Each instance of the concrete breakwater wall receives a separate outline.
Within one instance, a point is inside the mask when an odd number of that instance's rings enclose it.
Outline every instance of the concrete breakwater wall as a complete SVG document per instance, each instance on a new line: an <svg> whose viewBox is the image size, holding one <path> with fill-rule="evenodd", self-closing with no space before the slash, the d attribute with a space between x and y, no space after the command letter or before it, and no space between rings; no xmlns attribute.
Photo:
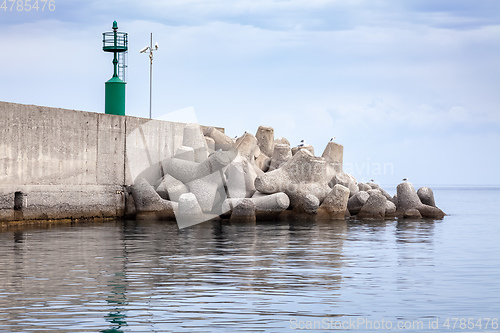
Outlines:
<svg viewBox="0 0 500 333"><path fill-rule="evenodd" d="M125 215L127 198L126 186L132 184L137 177L154 180L162 176L161 161L171 156L182 144L182 137L185 124L126 116L119 116L55 108L0 102L0 221L7 221L41 219L70 219L96 217L120 217Z"/></svg>

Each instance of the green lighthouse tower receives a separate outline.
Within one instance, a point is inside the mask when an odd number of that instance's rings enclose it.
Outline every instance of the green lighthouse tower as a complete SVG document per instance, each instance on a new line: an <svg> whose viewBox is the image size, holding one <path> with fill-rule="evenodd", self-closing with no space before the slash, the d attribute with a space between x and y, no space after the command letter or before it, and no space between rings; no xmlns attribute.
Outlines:
<svg viewBox="0 0 500 333"><path fill-rule="evenodd" d="M112 32L103 32L103 51L108 52L114 52L113 62L114 70L113 77L105 83L105 114L125 115L125 73L126 63L125 59L128 48L128 34L123 32L118 32L118 26L116 21L113 22Z"/></svg>

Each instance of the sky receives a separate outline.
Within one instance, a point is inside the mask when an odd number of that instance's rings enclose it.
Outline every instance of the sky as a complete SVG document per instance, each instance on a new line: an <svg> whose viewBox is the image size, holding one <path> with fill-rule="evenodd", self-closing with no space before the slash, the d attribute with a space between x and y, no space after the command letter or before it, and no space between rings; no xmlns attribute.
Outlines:
<svg viewBox="0 0 500 333"><path fill-rule="evenodd" d="M130 1L52 0L53 11L46 9L17 11L8 0L0 12L0 101L6 101L104 113L104 84L112 75L112 55L102 51L102 32L111 31L112 21L117 20L120 31L129 33L126 114L149 118L149 60L147 55L138 53L149 41L151 32L160 49L154 53L153 78L153 118L164 119L176 111L177 121L192 122L195 117L200 124L224 127L230 136L256 132L259 125L273 126L276 137L284 136L295 146L303 139L314 146L316 155L320 156L331 137L344 146L344 170L360 181L374 180L381 184L398 184L404 177L418 185L500 185L499 167L500 157L500 2L496 0L342 0L210 0Z"/></svg>

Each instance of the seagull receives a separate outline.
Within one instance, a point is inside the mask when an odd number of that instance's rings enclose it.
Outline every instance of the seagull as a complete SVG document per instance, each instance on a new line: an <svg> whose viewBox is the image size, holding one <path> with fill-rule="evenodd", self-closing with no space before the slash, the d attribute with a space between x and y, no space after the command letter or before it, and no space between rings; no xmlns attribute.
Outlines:
<svg viewBox="0 0 500 333"><path fill-rule="evenodd" d="M333 142L335 140L335 136L331 138L330 141L331 142Z"/></svg>
<svg viewBox="0 0 500 333"><path fill-rule="evenodd" d="M234 139L237 139L238 138L237 134L235 137L234 135Z"/></svg>
<svg viewBox="0 0 500 333"><path fill-rule="evenodd" d="M408 178L403 178L404 183L405 182L408 181Z"/></svg>
<svg viewBox="0 0 500 333"><path fill-rule="evenodd" d="M374 183L374 179L370 179L370 182Z"/></svg>
<svg viewBox="0 0 500 333"><path fill-rule="evenodd" d="M305 146L305 140L301 140L300 142L301 142L298 146L298 147L302 147Z"/></svg>

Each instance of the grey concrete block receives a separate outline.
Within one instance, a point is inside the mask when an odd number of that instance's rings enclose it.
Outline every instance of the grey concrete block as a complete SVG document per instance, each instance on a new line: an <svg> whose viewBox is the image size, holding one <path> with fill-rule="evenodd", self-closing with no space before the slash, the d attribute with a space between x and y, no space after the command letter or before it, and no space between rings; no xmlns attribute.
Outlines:
<svg viewBox="0 0 500 333"><path fill-rule="evenodd" d="M181 229L201 223L209 220L211 216L203 213L202 209L199 204L196 197L193 193L185 193L180 196L179 201L178 208L176 211L176 218L179 229Z"/></svg>
<svg viewBox="0 0 500 333"><path fill-rule="evenodd" d="M323 201L318 209L318 218L327 219L341 219L345 218L347 208L347 204L349 199L349 189L339 184L336 184Z"/></svg>
<svg viewBox="0 0 500 333"><path fill-rule="evenodd" d="M417 192L417 194L423 204L430 206L436 207L433 191L428 187L421 187Z"/></svg>
<svg viewBox="0 0 500 333"><path fill-rule="evenodd" d="M292 158L292 154L290 146L285 144L275 144L273 153L270 165L268 171L272 171L277 169L279 168Z"/></svg>
<svg viewBox="0 0 500 333"><path fill-rule="evenodd" d="M157 192L162 198L172 200L170 201L178 202L181 195L190 192L187 186L182 182L178 180L172 176L167 174L160 180L160 184L156 189Z"/></svg>
<svg viewBox="0 0 500 333"><path fill-rule="evenodd" d="M287 195L282 192L269 195L264 195L260 193L255 197L249 198L254 202L255 206L255 210L260 213L280 213L285 210L289 207L290 201ZM226 199L223 205L223 210L226 211L230 210L237 205L243 199Z"/></svg>
<svg viewBox="0 0 500 333"><path fill-rule="evenodd" d="M255 203L249 198L239 199L237 204L232 208L232 213L230 219L232 221L239 221L252 222L256 220L255 207Z"/></svg>
<svg viewBox="0 0 500 333"><path fill-rule="evenodd" d="M350 192L350 198L354 195L359 192L359 187L358 189L357 183L353 176L350 175L346 173L337 173L329 182L329 186L332 187L336 185L337 184L339 184L348 188Z"/></svg>
<svg viewBox="0 0 500 333"><path fill-rule="evenodd" d="M320 201L315 195L311 194L307 194L298 198L298 203L294 206L293 211L294 213L300 215L298 216L305 214L316 215L318 211L318 209L320 205Z"/></svg>
<svg viewBox="0 0 500 333"><path fill-rule="evenodd" d="M257 176L257 175L252 166L245 157L239 155L233 160L227 169L226 173L227 179L227 187L230 198L240 198L251 197L255 192L255 187L254 182Z"/></svg>
<svg viewBox="0 0 500 333"><path fill-rule="evenodd" d="M181 159L186 161L195 162L195 150L191 147L186 146L182 146L177 149L175 154L175 158Z"/></svg>
<svg viewBox="0 0 500 333"><path fill-rule="evenodd" d="M396 206L392 201L388 200L386 202L386 210L385 212L386 216L389 215L395 214L396 212Z"/></svg>
<svg viewBox="0 0 500 333"><path fill-rule="evenodd" d="M421 219L422 217L422 216L418 210L414 208L410 208L406 210L405 209L403 216L404 218L411 219Z"/></svg>
<svg viewBox="0 0 500 333"><path fill-rule="evenodd" d="M149 218L152 217L160 219L164 219L171 220L175 219L174 207L178 205L177 204L167 200L162 199L150 184L144 179L138 179L135 184L131 186L131 192L133 196L137 214L137 218L145 217Z"/></svg>
<svg viewBox="0 0 500 333"><path fill-rule="evenodd" d="M357 215L357 218L362 219L385 219L386 203L386 198L382 195L378 193L375 193L370 196Z"/></svg>
<svg viewBox="0 0 500 333"><path fill-rule="evenodd" d="M264 172L270 171L269 170L269 169L271 162L271 158L266 155L262 153L255 159L255 165Z"/></svg>
<svg viewBox="0 0 500 333"><path fill-rule="evenodd" d="M360 191L354 195L349 198L347 207L351 215L355 215L359 213L359 212L370 196L367 192L364 191Z"/></svg>
<svg viewBox="0 0 500 333"><path fill-rule="evenodd" d="M197 162L205 161L208 157L208 147L205 139L203 133L201 126L198 124L191 124L186 125L183 131L183 146L190 147L193 149L194 159Z"/></svg>
<svg viewBox="0 0 500 333"><path fill-rule="evenodd" d="M322 157L329 163L331 163L335 171L335 173L342 173L343 167L343 149L344 149L343 145L341 145L335 142L330 141L325 148L324 153L323 151Z"/></svg>
<svg viewBox="0 0 500 333"><path fill-rule="evenodd" d="M436 207L431 206L422 204L416 208L424 218L443 219L446 214L440 209Z"/></svg>
<svg viewBox="0 0 500 333"><path fill-rule="evenodd" d="M220 149L224 151L233 149L234 147L234 143L233 139L223 133L217 129L213 127L209 127L204 130L204 135L212 138L215 142L215 150L219 150Z"/></svg>
<svg viewBox="0 0 500 333"><path fill-rule="evenodd" d="M208 151L209 153L213 153L215 150L215 140L213 138L206 136L205 135L206 144L207 142Z"/></svg>
<svg viewBox="0 0 500 333"><path fill-rule="evenodd" d="M372 189L369 185L361 182L359 184L358 182L358 187L359 191L364 191L366 192Z"/></svg>
<svg viewBox="0 0 500 333"><path fill-rule="evenodd" d="M257 140L261 153L262 153L269 157L273 156L274 146L274 130L272 127L264 126L259 126L255 136Z"/></svg>
<svg viewBox="0 0 500 333"><path fill-rule="evenodd" d="M403 182L397 186L397 196L398 200L397 209L398 211L405 212L406 210L419 207L422 204L413 186L410 182Z"/></svg>
<svg viewBox="0 0 500 333"><path fill-rule="evenodd" d="M240 155L246 158L249 162L253 164L256 156L259 155L260 151L257 144L257 139L250 133L247 132L237 139L235 144L238 151Z"/></svg>
<svg viewBox="0 0 500 333"><path fill-rule="evenodd" d="M279 137L274 140L275 145L278 144L285 144L289 146L291 146L289 140L287 140L287 139L283 137Z"/></svg>
<svg viewBox="0 0 500 333"><path fill-rule="evenodd" d="M331 190L327 185L326 172L326 162L321 158L316 157L306 150L301 150L280 168L265 174L256 178L255 183L256 190L262 193L270 194L280 192L285 192L290 199L292 208L299 202L299 198L303 197L307 194L312 194L321 202Z"/></svg>
<svg viewBox="0 0 500 333"><path fill-rule="evenodd" d="M292 156L294 156L298 151L303 149L309 151L314 157L314 147L312 145L306 144L302 146L293 147L292 150Z"/></svg>

